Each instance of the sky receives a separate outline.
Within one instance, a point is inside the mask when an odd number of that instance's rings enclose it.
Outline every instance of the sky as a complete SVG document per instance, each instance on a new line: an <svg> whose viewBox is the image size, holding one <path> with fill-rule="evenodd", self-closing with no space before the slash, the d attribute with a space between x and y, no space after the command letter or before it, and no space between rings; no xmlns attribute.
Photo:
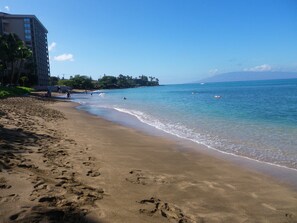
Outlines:
<svg viewBox="0 0 297 223"><path fill-rule="evenodd" d="M144 75L157 77L161 84L184 83L193 82L222 73L238 71L288 71L297 72L297 0L83 0L0 0L0 11L13 14L26 14L35 15L48 30L48 43L49 47L51 76L68 77L77 74L90 76L95 80L106 74L116 76L120 74L136 77L140 75Z"/></svg>

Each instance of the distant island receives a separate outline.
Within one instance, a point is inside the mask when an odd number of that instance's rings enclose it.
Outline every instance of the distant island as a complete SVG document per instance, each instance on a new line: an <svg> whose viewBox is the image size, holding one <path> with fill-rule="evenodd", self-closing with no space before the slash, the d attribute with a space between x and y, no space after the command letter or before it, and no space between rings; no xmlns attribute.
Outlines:
<svg viewBox="0 0 297 223"><path fill-rule="evenodd" d="M297 72L284 72L264 71L260 72L252 71L245 71L241 72L233 72L220 74L212 77L203 79L197 82L223 82L242 81L263 80L288 79L297 78Z"/></svg>

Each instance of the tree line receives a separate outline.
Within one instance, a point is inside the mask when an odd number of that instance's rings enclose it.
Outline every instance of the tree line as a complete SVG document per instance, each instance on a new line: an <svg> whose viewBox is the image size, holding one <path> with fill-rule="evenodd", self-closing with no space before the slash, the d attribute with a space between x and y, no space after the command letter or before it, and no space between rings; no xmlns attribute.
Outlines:
<svg viewBox="0 0 297 223"><path fill-rule="evenodd" d="M0 35L0 81L2 86L9 85L7 84L13 85L17 85L30 86L36 84L37 80L37 76L34 73L34 65L33 61L32 52L16 34L12 33L8 34Z"/></svg>
<svg viewBox="0 0 297 223"><path fill-rule="evenodd" d="M117 77L109 75L105 75L97 80L93 80L92 78L85 75L81 75L77 74L79 75L72 76L68 79L63 79L65 78L60 79L59 77L51 77L51 85L55 85L66 86L77 89L112 89L127 88L131 88L145 86L159 86L159 79L151 76L148 77L144 75L142 75L138 77L134 77L127 75L126 76L121 74Z"/></svg>
<svg viewBox="0 0 297 223"><path fill-rule="evenodd" d="M107 89L126 88L131 88L143 86L159 86L159 79L151 76L148 77L144 75L137 77L132 78L134 77L127 75L125 76L121 74L117 77L113 76L105 75L103 77L98 80L98 87L100 88Z"/></svg>

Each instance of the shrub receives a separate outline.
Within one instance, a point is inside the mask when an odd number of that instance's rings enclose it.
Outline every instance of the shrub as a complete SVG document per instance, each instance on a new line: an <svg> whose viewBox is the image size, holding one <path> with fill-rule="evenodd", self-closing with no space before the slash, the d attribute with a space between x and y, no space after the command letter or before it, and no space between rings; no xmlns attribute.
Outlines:
<svg viewBox="0 0 297 223"><path fill-rule="evenodd" d="M16 96L19 96L27 94L31 92L32 90L31 88L25 87L0 87L0 98Z"/></svg>

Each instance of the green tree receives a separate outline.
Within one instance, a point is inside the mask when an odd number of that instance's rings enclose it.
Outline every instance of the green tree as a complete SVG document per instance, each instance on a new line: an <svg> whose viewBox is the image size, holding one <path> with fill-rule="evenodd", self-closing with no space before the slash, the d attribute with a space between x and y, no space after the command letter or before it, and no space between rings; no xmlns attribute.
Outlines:
<svg viewBox="0 0 297 223"><path fill-rule="evenodd" d="M27 76L23 76L21 77L20 78L21 83L22 81L22 86L25 86L28 81L29 80Z"/></svg>
<svg viewBox="0 0 297 223"><path fill-rule="evenodd" d="M2 71L5 69L6 71L10 66L10 84L13 84L18 82L19 77L21 70L23 67L24 61L32 56L32 52L28 49L16 34L12 33L8 35L4 35L0 37L0 56ZM15 67L17 67L19 72L17 77L15 79Z"/></svg>
<svg viewBox="0 0 297 223"><path fill-rule="evenodd" d="M64 79L58 80L58 85L62 85L72 87L70 88L81 89L92 89L94 88L94 84L92 78L84 75L76 75L74 76L70 76L70 79Z"/></svg>
<svg viewBox="0 0 297 223"><path fill-rule="evenodd" d="M36 68L36 65L33 60L33 57L29 58L28 58L25 63L24 66L26 72L21 75L23 76L27 76L28 78L28 83L27 81L28 86L32 86L37 84L38 82L38 78L35 72Z"/></svg>
<svg viewBox="0 0 297 223"><path fill-rule="evenodd" d="M8 47L6 41L6 39L2 36L0 36L0 64L1 80L1 84L3 85L5 81L4 79L4 75L7 68L7 55L8 49L7 49Z"/></svg>
<svg viewBox="0 0 297 223"><path fill-rule="evenodd" d="M130 85L128 81L128 78L125 76L121 74L117 77L117 86L120 88L126 88L130 87Z"/></svg>
<svg viewBox="0 0 297 223"><path fill-rule="evenodd" d="M6 40L7 46L7 61L10 65L10 79L11 77L10 83L13 84L14 78L14 73L15 63L18 59L20 55L19 51L23 44L23 43L16 34L10 34L6 36L4 36Z"/></svg>
<svg viewBox="0 0 297 223"><path fill-rule="evenodd" d="M72 80L73 86L71 87L78 89L92 89L93 87L92 78L84 75L75 75L75 76L70 78L71 82Z"/></svg>
<svg viewBox="0 0 297 223"><path fill-rule="evenodd" d="M72 80L64 79L62 79L58 81L58 85L64 86L73 87L73 83Z"/></svg>
<svg viewBox="0 0 297 223"><path fill-rule="evenodd" d="M51 76L50 79L50 85L58 85L58 83L60 79L59 77Z"/></svg>
<svg viewBox="0 0 297 223"><path fill-rule="evenodd" d="M109 76L105 75L100 79L98 80L98 84L99 88L107 89L118 88L117 82L117 78L113 76Z"/></svg>
<svg viewBox="0 0 297 223"><path fill-rule="evenodd" d="M22 44L18 50L17 58L18 60L18 72L16 78L16 82L18 85L19 81L20 75L22 71L25 67L24 66L25 63L28 58L32 57L32 51L30 49L23 45Z"/></svg>
<svg viewBox="0 0 297 223"><path fill-rule="evenodd" d="M128 75L126 76L125 76L121 74L117 77L105 75L100 79L98 80L98 84L99 88L107 89L120 88L131 88L141 86L157 86L159 85L158 81L159 80L154 77L148 77L151 79L149 80L147 76L143 75L139 76L139 78L132 78L134 77Z"/></svg>

